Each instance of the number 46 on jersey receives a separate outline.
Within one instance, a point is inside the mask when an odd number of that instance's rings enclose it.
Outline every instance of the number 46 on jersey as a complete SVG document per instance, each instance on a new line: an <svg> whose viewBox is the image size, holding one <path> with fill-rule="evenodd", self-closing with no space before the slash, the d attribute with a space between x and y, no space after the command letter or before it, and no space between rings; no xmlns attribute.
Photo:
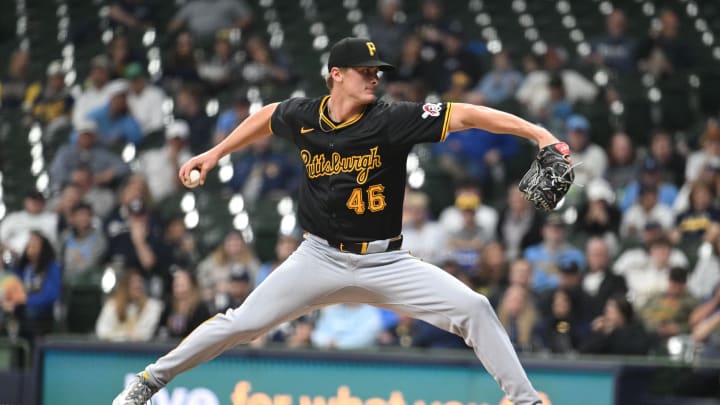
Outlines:
<svg viewBox="0 0 720 405"><path fill-rule="evenodd" d="M384 210L386 206L385 197L383 193L385 188L382 184L370 185L363 194L363 187L357 187L353 189L346 203L347 208L354 211L358 215L362 215L368 210L371 212L376 212Z"/></svg>

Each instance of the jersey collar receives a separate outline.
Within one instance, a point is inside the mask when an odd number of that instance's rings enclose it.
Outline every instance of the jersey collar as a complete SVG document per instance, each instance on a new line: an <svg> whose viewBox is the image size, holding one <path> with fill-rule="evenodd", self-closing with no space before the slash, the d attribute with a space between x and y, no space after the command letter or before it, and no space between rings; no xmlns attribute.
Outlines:
<svg viewBox="0 0 720 405"><path fill-rule="evenodd" d="M339 124L335 124L325 113L327 103L330 97L329 95L323 97L320 104L319 109L319 125L321 130L325 132L329 132L335 130L341 129L349 126L353 124L362 118L367 108L367 106L364 107L362 112Z"/></svg>

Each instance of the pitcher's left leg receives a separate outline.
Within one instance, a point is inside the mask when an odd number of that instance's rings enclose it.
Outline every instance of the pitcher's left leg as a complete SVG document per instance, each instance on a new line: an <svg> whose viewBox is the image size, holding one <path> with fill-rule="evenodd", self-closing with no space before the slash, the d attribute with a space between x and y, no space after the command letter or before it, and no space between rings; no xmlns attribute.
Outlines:
<svg viewBox="0 0 720 405"><path fill-rule="evenodd" d="M541 400L531 384L502 325L499 321L487 298L473 291L463 283L440 268L424 262L403 251L369 255L357 273L357 280L361 286L383 297L383 302L377 302L376 305L392 309L427 322L463 337L468 345L473 348L477 356L488 371L492 375L509 398L516 405L540 404Z"/></svg>

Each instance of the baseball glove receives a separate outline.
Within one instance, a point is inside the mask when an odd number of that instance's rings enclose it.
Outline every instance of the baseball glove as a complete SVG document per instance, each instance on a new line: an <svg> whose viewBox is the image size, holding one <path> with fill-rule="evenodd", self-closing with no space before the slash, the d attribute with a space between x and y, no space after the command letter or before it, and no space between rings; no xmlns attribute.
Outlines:
<svg viewBox="0 0 720 405"><path fill-rule="evenodd" d="M519 190L525 194L526 199L533 203L537 209L544 211L552 211L568 191L574 180L574 172L570 160L570 151L567 144L562 142L546 146L540 150L536 158L519 183Z"/></svg>

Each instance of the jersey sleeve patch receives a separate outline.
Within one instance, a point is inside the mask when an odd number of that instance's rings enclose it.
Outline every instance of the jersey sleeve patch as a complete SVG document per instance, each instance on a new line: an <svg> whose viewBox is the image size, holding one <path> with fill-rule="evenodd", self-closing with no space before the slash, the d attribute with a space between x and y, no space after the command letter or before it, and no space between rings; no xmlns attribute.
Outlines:
<svg viewBox="0 0 720 405"><path fill-rule="evenodd" d="M420 143L437 142L444 140L447 134L449 123L449 112L452 104L442 102L434 103L394 102L390 104L388 110L388 133L391 143L408 146Z"/></svg>
<svg viewBox="0 0 720 405"><path fill-rule="evenodd" d="M437 117L439 116L441 111L442 111L442 104L440 103L427 103L422 106L423 114L422 112L421 116L423 119L427 119L429 117Z"/></svg>

